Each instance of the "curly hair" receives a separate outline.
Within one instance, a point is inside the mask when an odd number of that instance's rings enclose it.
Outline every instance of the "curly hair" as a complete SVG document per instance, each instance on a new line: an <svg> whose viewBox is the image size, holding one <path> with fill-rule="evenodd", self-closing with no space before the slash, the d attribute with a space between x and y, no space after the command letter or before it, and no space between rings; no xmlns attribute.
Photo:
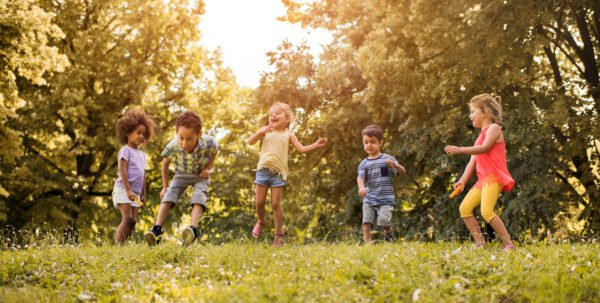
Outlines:
<svg viewBox="0 0 600 303"><path fill-rule="evenodd" d="M501 103L501 98L498 96L493 96L489 94L483 94L473 97L468 104L476 106L486 113L490 115L492 122L502 126L502 121L503 111Z"/></svg>
<svg viewBox="0 0 600 303"><path fill-rule="evenodd" d="M116 125L116 132L118 140L120 144L128 144L128 135L134 131L139 125L145 126L146 130L144 134L146 140L148 140L154 136L154 131L155 123L151 116L147 114L141 109L131 109L126 112L122 117L120 117Z"/></svg>
<svg viewBox="0 0 600 303"><path fill-rule="evenodd" d="M187 111L182 113L177 117L176 122L176 129L179 129L181 126L192 129L198 133L202 130L202 119L195 113L191 111Z"/></svg>

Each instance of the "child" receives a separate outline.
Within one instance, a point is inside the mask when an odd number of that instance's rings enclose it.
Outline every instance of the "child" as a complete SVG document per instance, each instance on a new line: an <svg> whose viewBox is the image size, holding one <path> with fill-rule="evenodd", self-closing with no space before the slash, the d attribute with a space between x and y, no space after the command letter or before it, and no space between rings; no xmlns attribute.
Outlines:
<svg viewBox="0 0 600 303"><path fill-rule="evenodd" d="M115 208L119 208L122 218L117 230L115 237L115 241L117 245L122 245L130 237L134 230L138 217L138 207L142 207L146 199L145 169L146 163L146 154L139 150L140 145L144 143L154 135L154 128L155 124L152 118L139 108L130 110L118 120L116 127L117 136L119 143L125 145L118 151L118 177L113 188L112 197ZM141 206L133 200L142 201Z"/></svg>
<svg viewBox="0 0 600 303"><path fill-rule="evenodd" d="M368 157L361 161L358 167L358 175L357 180L359 196L363 198L363 217L362 222L364 243L367 244L371 243L371 231L373 227L375 215L377 214L377 225L384 227L384 238L388 241L393 241L393 232L391 223L392 213L395 203L395 191L392 176L406 173L405 168L397 162L395 158L387 154L381 153L381 149L384 144L383 137L383 131L378 125L369 125L362 132L363 147Z"/></svg>
<svg viewBox="0 0 600 303"><path fill-rule="evenodd" d="M326 145L326 138L321 138L307 146L303 146L294 134L289 129L290 124L293 119L292 111L289 105L279 102L275 102L271 107L269 111L269 125L261 128L246 141L251 145L257 142L262 138L262 146L260 152L260 159L257 167L255 185L256 183L256 211L259 219L252 230L252 237L257 238L261 235L265 222L265 203L268 189L271 188L271 204L273 211L275 229L274 246L281 246L283 242L284 233L282 229L283 225L283 210L281 205L283 193L283 189L286 184L288 173L288 149L290 142L299 153L307 153Z"/></svg>
<svg viewBox="0 0 600 303"><path fill-rule="evenodd" d="M190 246L199 235L197 224L206 209L206 203L210 181L211 170L217 153L217 143L214 138L202 135L202 119L193 112L188 111L179 115L176 120L176 138L169 142L161 154L163 158L162 165L162 189L160 194L161 202L155 225L152 230L145 233L145 238L149 245L155 245L159 242L163 232L162 226L170 211L188 186L193 186L194 190L191 201L192 207L190 225L183 230L183 246ZM169 185L168 183L169 165L172 160L175 164L175 174Z"/></svg>
<svg viewBox="0 0 600 303"><path fill-rule="evenodd" d="M501 191L510 191L514 185L514 181L507 170L505 142L501 127L502 123L502 109L500 97L493 97L487 93L473 97L469 102L470 114L469 118L475 128L481 128L481 132L472 147L445 146L444 151L450 155L461 154L472 155L463 175L455 185L454 188L462 192L474 169L476 169L478 180L466 195L459 208L460 213L478 248L485 248L485 240L481 233L478 222L473 216L473 209L481 204L481 212L483 217L492 227L496 233L502 240L505 251L516 249L500 217L493 212L499 195Z"/></svg>

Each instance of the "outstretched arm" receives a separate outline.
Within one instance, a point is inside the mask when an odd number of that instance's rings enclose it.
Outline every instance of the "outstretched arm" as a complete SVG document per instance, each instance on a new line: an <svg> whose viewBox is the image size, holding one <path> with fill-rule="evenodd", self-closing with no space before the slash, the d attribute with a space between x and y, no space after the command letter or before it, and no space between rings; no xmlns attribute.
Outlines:
<svg viewBox="0 0 600 303"><path fill-rule="evenodd" d="M262 127L255 133L247 139L246 140L247 143L251 145L255 144L257 142L262 138L263 138L266 133L271 131L274 129L273 128L269 126L266 126Z"/></svg>
<svg viewBox="0 0 600 303"><path fill-rule="evenodd" d="M290 141L296 150L301 153L307 153L315 150L326 145L327 139L325 138L320 138L312 144L305 146L301 144L295 134L292 133L290 136Z"/></svg>
<svg viewBox="0 0 600 303"><path fill-rule="evenodd" d="M486 137L482 145L478 146L465 147L451 146L446 146L444 149L446 153L451 155L460 154L477 155L487 153L499 139L501 135L501 128L498 124L493 124L486 130Z"/></svg>

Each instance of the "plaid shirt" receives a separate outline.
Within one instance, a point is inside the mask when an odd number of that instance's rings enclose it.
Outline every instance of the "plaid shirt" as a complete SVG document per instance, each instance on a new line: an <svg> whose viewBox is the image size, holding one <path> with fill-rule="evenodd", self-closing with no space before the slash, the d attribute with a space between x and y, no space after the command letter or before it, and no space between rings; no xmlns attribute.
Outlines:
<svg viewBox="0 0 600 303"><path fill-rule="evenodd" d="M175 138L169 142L161 154L162 158L167 158L175 163L175 173L192 174L198 174L210 160L212 155L218 150L217 142L213 137L207 136L203 136L198 140L198 144L192 153L187 153L179 146L178 139Z"/></svg>

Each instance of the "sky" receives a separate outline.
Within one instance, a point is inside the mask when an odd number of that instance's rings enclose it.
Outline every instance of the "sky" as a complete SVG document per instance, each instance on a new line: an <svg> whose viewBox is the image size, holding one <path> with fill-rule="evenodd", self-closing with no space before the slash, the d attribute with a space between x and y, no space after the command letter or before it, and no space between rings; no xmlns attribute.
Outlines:
<svg viewBox="0 0 600 303"><path fill-rule="evenodd" d="M206 11L202 18L200 29L202 33L201 44L210 49L222 48L224 64L232 69L240 85L254 88L258 86L261 71L271 70L268 64L267 52L275 50L284 39L296 44L306 40L315 56L323 50L321 46L331 41L331 34L324 30L304 29L298 24L294 24L278 21L277 17L285 15L285 9L280 0L204 0Z"/></svg>

